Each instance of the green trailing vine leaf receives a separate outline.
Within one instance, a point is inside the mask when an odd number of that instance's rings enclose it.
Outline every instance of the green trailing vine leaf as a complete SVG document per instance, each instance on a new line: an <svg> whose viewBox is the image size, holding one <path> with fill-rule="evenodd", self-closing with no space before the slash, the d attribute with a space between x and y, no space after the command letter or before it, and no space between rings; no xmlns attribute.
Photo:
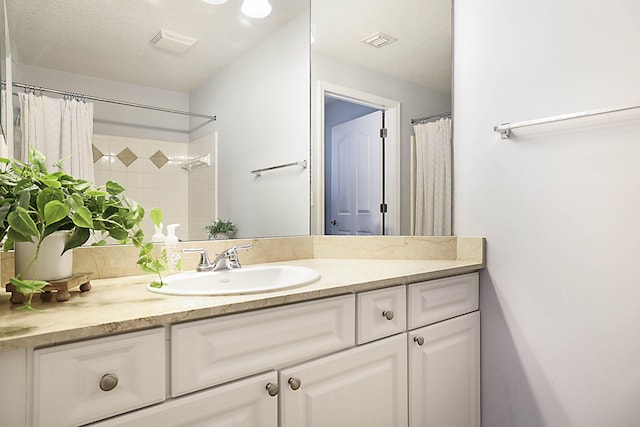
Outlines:
<svg viewBox="0 0 640 427"><path fill-rule="evenodd" d="M152 208L150 212L150 217L155 226L160 227L160 223L161 224L163 219L163 215L162 211L158 208Z"/></svg>
<svg viewBox="0 0 640 427"><path fill-rule="evenodd" d="M92 229L94 226L91 211L87 207L83 206L79 206L73 214L72 220L74 224L78 227L88 229Z"/></svg>
<svg viewBox="0 0 640 427"><path fill-rule="evenodd" d="M106 190L109 194L114 195L114 196L122 193L125 191L124 187L113 181L107 181L105 187L106 185Z"/></svg>
<svg viewBox="0 0 640 427"><path fill-rule="evenodd" d="M50 225L62 220L62 219L66 218L70 210L68 206L58 200L52 200L46 204L44 208L44 217L45 225Z"/></svg>
<svg viewBox="0 0 640 427"><path fill-rule="evenodd" d="M28 236L32 236L36 237L40 234L40 230L37 227L34 221L30 216L28 211L24 208L20 206L17 206L15 211L10 213L7 218L10 227L11 227L17 232L23 235Z"/></svg>

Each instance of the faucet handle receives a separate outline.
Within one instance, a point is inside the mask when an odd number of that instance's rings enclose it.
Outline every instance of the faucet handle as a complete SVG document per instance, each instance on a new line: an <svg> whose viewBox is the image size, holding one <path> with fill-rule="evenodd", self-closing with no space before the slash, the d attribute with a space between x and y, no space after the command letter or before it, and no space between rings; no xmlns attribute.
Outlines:
<svg viewBox="0 0 640 427"><path fill-rule="evenodd" d="M234 246L229 250L236 251L238 249L248 249L252 248L253 245L251 244L247 244L243 245L240 245Z"/></svg>
<svg viewBox="0 0 640 427"><path fill-rule="evenodd" d="M237 249L247 249L252 248L252 244L246 244L244 245L240 245L234 246L224 252L229 262L229 267L234 269L237 268L242 268L238 258Z"/></svg>
<svg viewBox="0 0 640 427"><path fill-rule="evenodd" d="M208 258L208 254L206 250L202 248L198 248L194 249L190 248L186 248L181 250L186 253L200 253L200 261L196 268L197 271L209 271L213 269L213 265Z"/></svg>

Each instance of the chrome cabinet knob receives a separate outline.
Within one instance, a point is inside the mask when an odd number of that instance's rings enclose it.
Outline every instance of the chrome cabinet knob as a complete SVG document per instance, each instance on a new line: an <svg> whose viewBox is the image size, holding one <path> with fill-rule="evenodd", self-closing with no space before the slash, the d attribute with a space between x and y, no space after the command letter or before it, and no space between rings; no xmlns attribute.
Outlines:
<svg viewBox="0 0 640 427"><path fill-rule="evenodd" d="M422 346L424 343L424 338L421 336L417 336L419 337L414 337L414 342L415 342L420 346Z"/></svg>
<svg viewBox="0 0 640 427"><path fill-rule="evenodd" d="M391 310L385 310L384 312L383 310L382 316L386 318L388 320L392 320L394 317L394 312Z"/></svg>
<svg viewBox="0 0 640 427"><path fill-rule="evenodd" d="M99 386L101 390L107 392L112 390L117 386L118 382L118 377L114 374L106 374L104 375L103 375L100 381Z"/></svg>
<svg viewBox="0 0 640 427"><path fill-rule="evenodd" d="M279 392L279 385L276 383L269 383L266 385L266 389L268 392L269 396L277 396Z"/></svg>
<svg viewBox="0 0 640 427"><path fill-rule="evenodd" d="M301 381L300 379L296 377L293 377L289 379L288 382L292 390L297 390L299 389L301 385Z"/></svg>

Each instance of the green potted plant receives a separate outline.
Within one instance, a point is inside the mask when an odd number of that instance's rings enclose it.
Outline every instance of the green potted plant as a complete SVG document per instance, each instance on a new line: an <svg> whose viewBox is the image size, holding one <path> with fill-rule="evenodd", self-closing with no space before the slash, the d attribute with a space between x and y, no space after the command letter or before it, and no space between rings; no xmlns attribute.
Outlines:
<svg viewBox="0 0 640 427"><path fill-rule="evenodd" d="M16 277L10 279L17 291L29 297L22 309L32 309L31 300L34 293L40 292L47 282L33 275L40 261L41 250L44 241L58 232L65 232L66 236L63 240L62 255L68 251L84 244L93 236L95 245L105 245L107 237L133 244L140 249L138 263L144 272L157 274L159 279L151 284L157 287L163 286L162 273L167 270L166 254L154 256L152 243L144 243L144 234L140 228L145 211L140 205L122 195L124 188L112 181L108 181L104 187L98 187L90 182L75 178L61 171L50 173L46 168L44 156L36 150L32 150L27 163L0 157L0 236L0 240L5 239L3 249L9 250L24 242L32 243L35 247L27 257L28 261L16 270ZM155 209L151 211L152 222L159 224L162 219L162 211Z"/></svg>
<svg viewBox="0 0 640 427"><path fill-rule="evenodd" d="M209 234L208 238L221 239L227 239L235 234L237 227L232 221L223 219L217 219L217 220L206 226L205 229Z"/></svg>

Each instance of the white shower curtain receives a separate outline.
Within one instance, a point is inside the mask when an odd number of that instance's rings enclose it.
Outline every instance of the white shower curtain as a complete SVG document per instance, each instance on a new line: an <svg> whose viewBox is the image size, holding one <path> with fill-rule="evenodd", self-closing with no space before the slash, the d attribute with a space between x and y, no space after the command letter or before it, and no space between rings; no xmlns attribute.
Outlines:
<svg viewBox="0 0 640 427"><path fill-rule="evenodd" d="M63 158L62 166L64 171L75 177L93 182L94 178L91 142L93 130L93 104L73 99L59 99L36 95L32 93L19 93L20 107L20 125L21 137L16 139L15 155L19 160L27 161L30 147L36 148L45 155L48 168L53 171L53 164Z"/></svg>
<svg viewBox="0 0 640 427"><path fill-rule="evenodd" d="M414 129L416 145L415 154L415 219L415 235L451 235L452 159L451 136L451 119L445 118L437 121L414 125Z"/></svg>

